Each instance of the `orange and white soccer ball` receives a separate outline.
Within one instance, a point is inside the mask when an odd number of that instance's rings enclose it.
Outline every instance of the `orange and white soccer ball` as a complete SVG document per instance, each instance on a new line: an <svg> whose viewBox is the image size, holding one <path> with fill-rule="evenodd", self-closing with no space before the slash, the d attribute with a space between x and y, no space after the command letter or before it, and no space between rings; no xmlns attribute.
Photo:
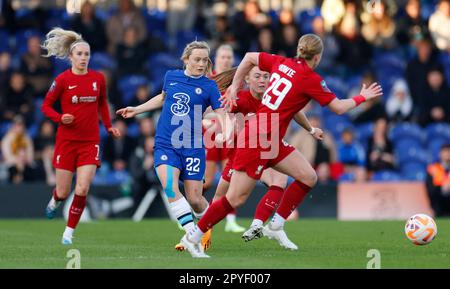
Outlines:
<svg viewBox="0 0 450 289"><path fill-rule="evenodd" d="M407 237L413 244L418 245L425 245L431 243L434 239L437 233L437 227L435 221L429 216L425 214L417 214L410 217L406 223L405 228L405 233Z"/></svg>

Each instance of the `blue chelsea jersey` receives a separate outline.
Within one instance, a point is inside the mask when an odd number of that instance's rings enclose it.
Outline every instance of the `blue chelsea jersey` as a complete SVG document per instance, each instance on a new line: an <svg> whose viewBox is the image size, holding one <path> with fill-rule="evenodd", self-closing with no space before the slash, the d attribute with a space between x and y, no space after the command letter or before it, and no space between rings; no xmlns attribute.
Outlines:
<svg viewBox="0 0 450 289"><path fill-rule="evenodd" d="M221 107L219 99L221 95L215 82L205 76L195 77L191 77L186 75L183 70L173 70L167 72L164 79L163 89L166 93L164 104L157 126L155 145L176 148L203 148L202 123L203 114L209 105L214 110Z"/></svg>

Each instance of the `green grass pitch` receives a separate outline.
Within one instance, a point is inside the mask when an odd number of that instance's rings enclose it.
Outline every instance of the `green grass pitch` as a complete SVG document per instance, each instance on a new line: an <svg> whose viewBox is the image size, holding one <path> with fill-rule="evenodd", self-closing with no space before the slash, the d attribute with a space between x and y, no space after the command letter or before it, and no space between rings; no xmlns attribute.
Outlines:
<svg viewBox="0 0 450 289"><path fill-rule="evenodd" d="M285 226L288 235L299 247L299 251L288 251L282 248L274 241L263 238L246 243L240 238L240 234L225 233L223 223L216 226L213 233L213 246L208 252L212 258L199 260L191 258L187 252L178 252L173 249L183 234L172 221L158 219L151 219L136 223L126 220L97 221L90 223L81 223L75 233L74 244L70 246L60 245L60 239L66 223L61 220L0 220L0 268L65 268L70 258L66 256L69 249L78 249L81 256L80 263L82 268L211 268L357 268L364 269L371 258L366 256L369 249L378 249L381 255L381 268L450 268L450 219L437 219L438 233L436 238L431 244L424 246L415 246L404 237L404 221L387 221L347 222L332 220L312 219L289 222ZM249 225L250 219L239 219L242 225Z"/></svg>

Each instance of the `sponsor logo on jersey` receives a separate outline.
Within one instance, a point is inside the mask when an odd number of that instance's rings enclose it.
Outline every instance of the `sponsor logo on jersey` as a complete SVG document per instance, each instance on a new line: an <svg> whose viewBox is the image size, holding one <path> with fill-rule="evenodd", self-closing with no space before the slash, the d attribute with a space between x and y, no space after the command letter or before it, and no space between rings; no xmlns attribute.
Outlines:
<svg viewBox="0 0 450 289"><path fill-rule="evenodd" d="M93 82L92 84L94 92L95 91L97 91L97 82Z"/></svg>
<svg viewBox="0 0 450 289"><path fill-rule="evenodd" d="M73 104L77 104L78 102L78 98L75 94L73 97L72 95L72 102Z"/></svg>
<svg viewBox="0 0 450 289"><path fill-rule="evenodd" d="M200 95L202 93L202 89L200 88L196 88L195 90L196 94Z"/></svg>
<svg viewBox="0 0 450 289"><path fill-rule="evenodd" d="M165 161L169 159L168 158L167 155L162 155L161 158L161 160Z"/></svg>
<svg viewBox="0 0 450 289"><path fill-rule="evenodd" d="M82 103L96 102L97 100L97 96L82 96L80 97L79 98L79 102Z"/></svg>

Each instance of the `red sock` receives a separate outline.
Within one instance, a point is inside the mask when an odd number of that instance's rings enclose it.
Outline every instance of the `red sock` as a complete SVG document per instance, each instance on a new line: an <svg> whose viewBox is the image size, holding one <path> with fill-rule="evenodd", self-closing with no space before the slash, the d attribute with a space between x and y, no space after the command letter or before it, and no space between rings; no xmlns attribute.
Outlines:
<svg viewBox="0 0 450 289"><path fill-rule="evenodd" d="M290 214L301 204L307 194L311 189L310 187L298 181L294 181L286 190L284 194L280 204L277 210L278 214L286 220Z"/></svg>
<svg viewBox="0 0 450 289"><path fill-rule="evenodd" d="M254 219L256 219L260 220L264 223L277 208L283 196L284 190L283 188L276 186L270 186L268 191L267 192L260 201L257 207L255 212Z"/></svg>
<svg viewBox="0 0 450 289"><path fill-rule="evenodd" d="M209 207L207 211L199 221L197 225L202 232L206 232L216 224L226 217L227 214L233 210L233 208L228 201L225 196L214 202L210 207Z"/></svg>
<svg viewBox="0 0 450 289"><path fill-rule="evenodd" d="M73 229L75 229L79 221L84 209L86 205L86 196L80 196L75 194L69 213L69 216L67 226Z"/></svg>
<svg viewBox="0 0 450 289"><path fill-rule="evenodd" d="M65 200L64 199L59 197L58 196L56 192L56 188L54 188L53 193L53 197L56 202L61 201Z"/></svg>

